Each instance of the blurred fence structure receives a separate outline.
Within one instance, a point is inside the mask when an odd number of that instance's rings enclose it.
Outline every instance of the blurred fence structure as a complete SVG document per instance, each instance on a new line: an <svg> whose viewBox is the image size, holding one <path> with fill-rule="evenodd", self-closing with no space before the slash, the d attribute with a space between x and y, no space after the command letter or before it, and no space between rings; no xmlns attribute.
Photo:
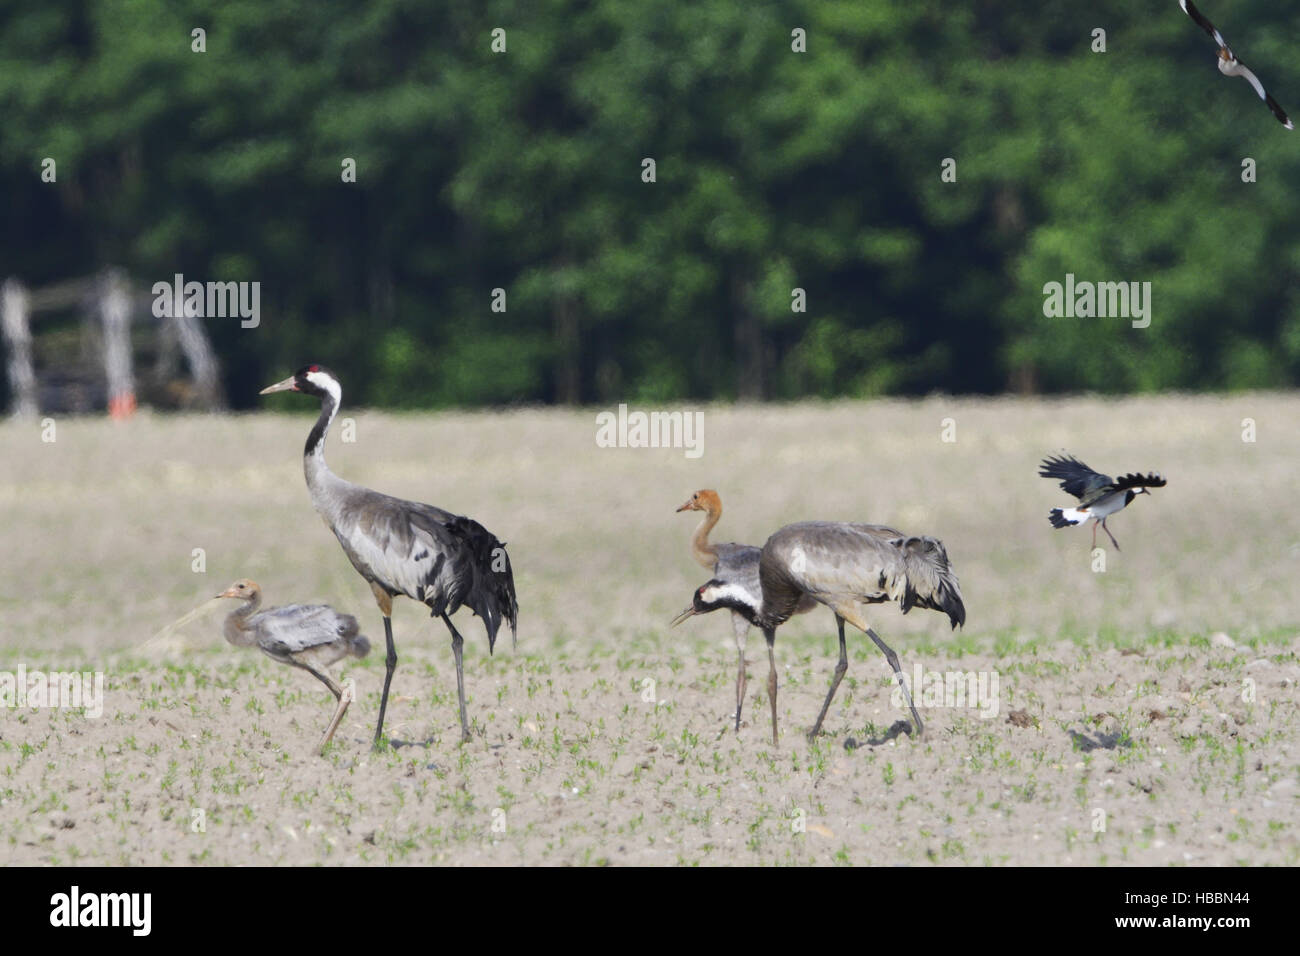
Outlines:
<svg viewBox="0 0 1300 956"><path fill-rule="evenodd" d="M107 269L100 273L32 290L13 276L0 285L0 338L4 343L11 415L31 419L42 411L87 412L103 407L115 418L129 417L136 407L138 391L142 385L151 404L213 411L225 407L216 357L200 319L182 310L167 309L160 318L150 309L155 297L133 286L121 269ZM39 340L33 340L33 326L70 310L80 312L79 349L57 348L47 349L48 361L39 362ZM135 372L139 353L149 362L149 370L141 382ZM184 356L189 376L181 375L179 357Z"/></svg>

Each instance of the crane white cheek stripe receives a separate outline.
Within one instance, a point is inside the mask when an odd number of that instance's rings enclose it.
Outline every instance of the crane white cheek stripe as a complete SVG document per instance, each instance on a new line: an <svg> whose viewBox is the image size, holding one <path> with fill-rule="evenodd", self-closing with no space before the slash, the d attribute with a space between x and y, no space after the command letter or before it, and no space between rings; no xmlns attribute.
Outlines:
<svg viewBox="0 0 1300 956"><path fill-rule="evenodd" d="M761 601L739 584L730 583L706 588L702 595L704 602L712 604L727 600L740 603L756 611Z"/></svg>
<svg viewBox="0 0 1300 956"><path fill-rule="evenodd" d="M328 393L333 401L335 414L341 403L341 386L334 377L318 372L311 372L305 376L310 382Z"/></svg>

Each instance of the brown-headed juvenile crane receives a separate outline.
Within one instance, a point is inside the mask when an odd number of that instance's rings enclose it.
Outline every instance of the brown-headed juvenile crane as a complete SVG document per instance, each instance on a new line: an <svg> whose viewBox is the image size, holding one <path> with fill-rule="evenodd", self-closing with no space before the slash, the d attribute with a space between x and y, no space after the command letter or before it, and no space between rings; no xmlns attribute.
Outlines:
<svg viewBox="0 0 1300 956"><path fill-rule="evenodd" d="M777 672L774 653L775 629L787 621L807 597L830 608L837 616L840 655L826 699L809 737L816 737L848 665L844 626L846 620L867 634L884 653L895 674L920 735L924 727L913 702L895 653L868 625L864 615L865 605L897 600L906 614L914 606L946 612L954 629L965 621L965 610L958 581L942 543L933 537L908 536L888 527L856 523L802 522L779 529L767 540L760 554L761 605L756 606L738 589L713 580L698 589L693 600L696 612L728 607L738 611L763 631L769 649L769 691L774 746L778 740L777 711Z"/></svg>
<svg viewBox="0 0 1300 956"><path fill-rule="evenodd" d="M713 489L700 489L676 511L705 511L705 517L697 527L691 539L691 554L694 559L713 574L712 583L733 587L744 601L757 608L761 603L761 589L759 579L760 548L736 543L709 543L709 535L720 519L722 512L721 496ZM744 654L750 619L744 614L732 608L731 615L734 637L738 653L738 673L736 687L735 730L739 731L747 681ZM717 607L698 610L693 602L673 620L671 626L675 626L695 613L705 613ZM813 598L807 598L796 607L795 613L803 613L817 606Z"/></svg>
<svg viewBox="0 0 1300 956"><path fill-rule="evenodd" d="M224 624L223 633L228 642L237 646L256 646L272 659L307 671L326 685L337 701L337 708L318 745L318 751L323 752L353 698L353 688L351 680L341 687L326 673L326 669L347 656L362 658L370 651L368 638L360 634L357 619L325 605L285 605L259 610L262 600L261 588L256 582L241 578L215 597L241 599L245 604L229 614Z"/></svg>
<svg viewBox="0 0 1300 956"><path fill-rule="evenodd" d="M503 543L476 521L429 505L388 496L337 477L326 465L323 450L325 437L341 403L341 385L334 374L320 365L309 365L261 392L295 391L320 398L321 412L309 435L304 452L306 482L314 506L335 535L353 566L369 584L383 616L387 648L386 672L373 746L380 746L391 680L398 661L391 626L392 598L402 594L429 607L432 616L441 618L450 633L456 669L459 709L463 743L471 739L466 712L463 670L463 639L450 618L463 605L483 619L491 654L503 618L515 632L517 621L517 603L511 566Z"/></svg>

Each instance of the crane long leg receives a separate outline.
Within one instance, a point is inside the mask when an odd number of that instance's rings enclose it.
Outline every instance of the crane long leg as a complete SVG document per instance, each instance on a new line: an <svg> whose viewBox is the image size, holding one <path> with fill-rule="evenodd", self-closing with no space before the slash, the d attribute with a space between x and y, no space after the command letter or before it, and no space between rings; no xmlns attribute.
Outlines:
<svg viewBox="0 0 1300 956"><path fill-rule="evenodd" d="M1096 535L1097 529L1099 522L1094 520L1094 523L1092 539L1092 549L1096 549Z"/></svg>
<svg viewBox="0 0 1300 956"><path fill-rule="evenodd" d="M466 713L463 670L463 639L448 617L444 612L442 618L451 633L453 654L455 659L460 719L462 727L462 743L468 743L472 739L469 730Z"/></svg>
<svg viewBox="0 0 1300 956"><path fill-rule="evenodd" d="M327 686L327 687L337 700L341 697L342 689L327 673L319 670L307 663L295 660L290 660L289 663L310 673Z"/></svg>
<svg viewBox="0 0 1300 956"><path fill-rule="evenodd" d="M377 723L372 748L378 750L380 748L390 685L398 660L392 633L390 615L384 614L384 624L387 648L386 671Z"/></svg>
<svg viewBox="0 0 1300 956"><path fill-rule="evenodd" d="M914 719L918 736L924 733L924 727L914 704L900 667L898 657L872 629L866 627L866 632L885 655L895 674Z"/></svg>
<svg viewBox="0 0 1300 956"><path fill-rule="evenodd" d="M332 738L350 704L355 698L355 682L350 678L345 683L339 696L336 710L318 745L317 752L323 754L325 748Z"/></svg>
<svg viewBox="0 0 1300 956"><path fill-rule="evenodd" d="M1121 550L1116 540L1109 530L1106 524L1106 519L1103 519L1100 523L1103 530L1104 529L1118 552Z"/></svg>
<svg viewBox="0 0 1300 956"><path fill-rule="evenodd" d="M771 709L772 723L773 747L778 746L777 701L777 673L774 653L775 629L765 629L764 634L768 647L770 671L769 669L768 691Z"/></svg>
<svg viewBox="0 0 1300 956"><path fill-rule="evenodd" d="M836 618L838 630L840 655L828 693L820 713L815 724L808 734L810 740L818 735L833 698L848 666L844 625L846 621L837 613Z"/></svg>
<svg viewBox="0 0 1300 956"><path fill-rule="evenodd" d="M745 646L747 633L750 625L743 616L733 611L732 620L738 654L738 672L736 688L736 702L735 729L739 733L741 722L741 717L747 684L745 661Z"/></svg>
<svg viewBox="0 0 1300 956"><path fill-rule="evenodd" d="M331 693L335 696L337 703L336 711L318 745L317 752L322 754L325 747L332 738L343 715L354 698L354 684L350 679L345 687L341 687L326 673L303 661L289 659L289 663L310 673L327 686Z"/></svg>

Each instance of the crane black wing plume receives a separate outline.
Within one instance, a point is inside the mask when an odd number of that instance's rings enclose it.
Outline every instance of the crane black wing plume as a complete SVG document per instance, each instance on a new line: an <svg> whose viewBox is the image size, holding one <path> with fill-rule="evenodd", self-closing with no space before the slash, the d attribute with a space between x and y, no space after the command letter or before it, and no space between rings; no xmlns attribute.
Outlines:
<svg viewBox="0 0 1300 956"><path fill-rule="evenodd" d="M1043 459L1039 473L1040 477L1060 479L1060 487L1069 494L1081 500L1100 489L1109 488L1113 483L1111 478L1093 470L1072 455Z"/></svg>
<svg viewBox="0 0 1300 956"><path fill-rule="evenodd" d="M490 653L494 646L497 632L503 619L509 623L513 636L517 626L517 602L511 564L504 544L478 522L464 516L454 516L446 525L447 530L465 544L471 559L464 568L468 578L464 582L462 602L484 621L489 640Z"/></svg>
<svg viewBox="0 0 1300 956"><path fill-rule="evenodd" d="M959 584L942 542L931 536L913 536L905 538L895 538L889 542L901 551L906 571L904 593L900 603L904 615L914 606L940 611L948 615L952 628L965 625L966 613Z"/></svg>

